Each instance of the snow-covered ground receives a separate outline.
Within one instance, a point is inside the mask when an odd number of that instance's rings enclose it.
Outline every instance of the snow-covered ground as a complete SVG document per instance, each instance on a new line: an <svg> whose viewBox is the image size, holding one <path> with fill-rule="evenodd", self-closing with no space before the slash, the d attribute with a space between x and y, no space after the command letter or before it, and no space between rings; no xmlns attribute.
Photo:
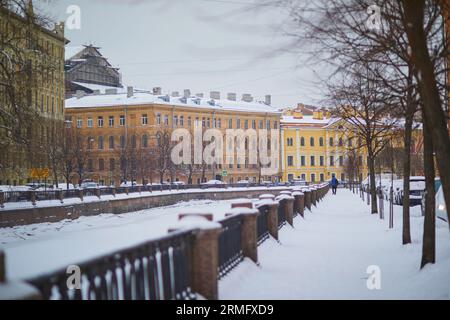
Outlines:
<svg viewBox="0 0 450 320"><path fill-rule="evenodd" d="M259 267L247 260L241 264L220 282L220 299L422 299L450 299L450 235L448 224L438 219L436 232L437 246L437 263L420 270L423 220L419 207L412 208L411 226L413 243L406 246L401 245L401 207L395 206L394 229L388 230L388 220L380 220L378 216L368 214L370 208L348 190L338 190L337 196L328 195L312 213L307 212L304 221L300 216L295 219L295 228L285 227L280 230L280 244L271 238L259 247ZM366 272L368 267L374 265L379 266L381 273L381 290L369 290L366 283L369 276ZM385 214L387 216L388 205L386 203Z"/></svg>
<svg viewBox="0 0 450 320"><path fill-rule="evenodd" d="M175 226L180 213L213 213L215 220L220 219L231 209L231 201L217 201L204 200L200 201L181 202L172 206L156 208L125 214L104 214L96 216L84 217L74 220L65 220L54 223L45 223L7 228L0 228L0 249L4 250L6 255L6 266L8 279L15 280L28 278L62 268L75 263L120 249L135 245L151 239L167 234L168 228Z"/></svg>

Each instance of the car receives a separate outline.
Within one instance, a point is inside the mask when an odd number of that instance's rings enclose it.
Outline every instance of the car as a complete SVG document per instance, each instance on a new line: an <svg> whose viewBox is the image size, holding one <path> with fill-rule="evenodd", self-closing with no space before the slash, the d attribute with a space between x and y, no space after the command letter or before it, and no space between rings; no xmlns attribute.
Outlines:
<svg viewBox="0 0 450 320"><path fill-rule="evenodd" d="M291 185L296 186L306 186L307 184L308 183L304 180L300 179L296 180L294 180L290 181Z"/></svg>
<svg viewBox="0 0 450 320"><path fill-rule="evenodd" d="M81 184L81 188L84 189L95 189L99 187L99 185L97 183L93 182L84 182Z"/></svg>
<svg viewBox="0 0 450 320"><path fill-rule="evenodd" d="M226 184L222 181L218 180L210 180L201 184L204 185L221 185Z"/></svg>
<svg viewBox="0 0 450 320"><path fill-rule="evenodd" d="M441 180L439 178L435 178L435 189L436 193L435 200L435 211L436 217L440 219L448 222L448 214L445 201L443 192L443 188ZM425 198L426 194L424 193L422 196L421 207L422 215L426 214L425 213Z"/></svg>

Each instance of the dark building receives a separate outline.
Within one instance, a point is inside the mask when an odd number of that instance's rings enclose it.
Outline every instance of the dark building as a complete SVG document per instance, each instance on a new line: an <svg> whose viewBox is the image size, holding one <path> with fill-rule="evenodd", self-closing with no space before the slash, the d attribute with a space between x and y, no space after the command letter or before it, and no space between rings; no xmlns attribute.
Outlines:
<svg viewBox="0 0 450 320"><path fill-rule="evenodd" d="M65 69L66 91L66 98L75 95L77 91L82 91L88 94L94 93L96 91L102 91L111 88L122 88L121 79L121 75L118 68L113 67L103 55L99 52L100 48L90 45L84 45L86 46L72 47L67 47L65 55Z"/></svg>

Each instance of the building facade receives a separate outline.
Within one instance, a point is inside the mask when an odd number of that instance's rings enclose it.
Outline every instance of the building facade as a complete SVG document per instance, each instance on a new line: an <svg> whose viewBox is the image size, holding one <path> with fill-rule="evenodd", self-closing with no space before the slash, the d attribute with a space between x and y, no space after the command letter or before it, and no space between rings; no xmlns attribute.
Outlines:
<svg viewBox="0 0 450 320"><path fill-rule="evenodd" d="M357 142L348 130L344 130L343 123L336 118L332 117L330 111L315 109L311 115L304 115L302 105L294 109L289 109L285 111L281 120L282 158L283 181L302 180L309 182L329 181L334 176L340 180L350 180L348 167L349 165L348 156L353 152L356 166L355 170L351 172L353 179L362 180L366 177L368 172L367 167L366 156L363 151L352 151Z"/></svg>
<svg viewBox="0 0 450 320"><path fill-rule="evenodd" d="M195 122L199 126L202 133L211 128L216 128L225 136L228 129L254 130L258 133L262 129L273 130L279 134L279 124L281 112L271 106L269 97L263 102L254 101L250 95L244 95L242 101L237 101L236 94L228 94L227 99L221 99L219 92L211 92L210 98L204 98L202 94L192 95L187 89L181 97L176 91L170 95L161 94L161 88L154 88L152 92L137 91L129 87L126 93L81 95L66 100L66 117L68 130L77 132L88 145L85 149L86 154L84 170L75 170L72 180L75 184L81 180L90 179L104 185L118 185L126 181L134 181L141 184L179 181L195 184L213 180L220 180L231 183L235 183L241 180L256 181L267 180L276 181L279 177L278 167L276 173L265 175L260 165L250 164L248 152L245 163L238 164L235 158L233 164L229 164L226 159L214 165L200 164L187 164L173 165L169 158L169 149L173 146L169 140L174 129L185 129L185 134L194 134Z"/></svg>
<svg viewBox="0 0 450 320"><path fill-rule="evenodd" d="M56 130L63 128L65 91L64 84L64 46L69 42L64 37L64 23L55 24L54 29L49 29L40 23L38 15L34 13L33 4L30 0L25 11L0 5L0 59L11 65L13 72L0 75L3 78L7 79L8 85L0 88L2 98L2 109L14 105L20 105L21 111L16 120L20 122L21 134L26 131L26 144L14 140L2 150L3 155L0 167L0 184L23 184L32 180L31 170L35 168L43 169L49 167L48 152L47 148L51 143L52 136L57 135ZM12 134L1 131L0 136L6 134ZM7 98L14 95L14 101ZM8 121L2 118L0 121Z"/></svg>

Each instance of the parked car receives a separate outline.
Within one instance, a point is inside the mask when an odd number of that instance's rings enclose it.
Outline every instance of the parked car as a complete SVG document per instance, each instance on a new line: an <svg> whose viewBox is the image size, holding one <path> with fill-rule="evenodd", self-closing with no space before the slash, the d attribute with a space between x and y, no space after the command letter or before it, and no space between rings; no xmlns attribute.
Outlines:
<svg viewBox="0 0 450 320"><path fill-rule="evenodd" d="M420 176L416 176L414 177L410 177L410 206L414 206L421 205L423 196L425 189L425 178ZM402 182L396 184L396 189L394 189L394 199L395 199L394 203L398 205L403 205L403 180L396 180Z"/></svg>
<svg viewBox="0 0 450 320"><path fill-rule="evenodd" d="M292 180L291 183L291 185L296 186L306 186L307 184L308 183L304 180L300 179L295 179L297 180Z"/></svg>
<svg viewBox="0 0 450 320"><path fill-rule="evenodd" d="M99 187L99 185L97 183L93 182L84 182L81 184L81 188L84 189L95 189Z"/></svg>
<svg viewBox="0 0 450 320"><path fill-rule="evenodd" d="M435 181L435 189L436 193L435 200L435 209L436 217L437 217L445 221L448 221L448 214L445 201L443 192L443 188L441 180L438 177ZM423 216L425 213L425 192L422 196L421 206L422 214Z"/></svg>
<svg viewBox="0 0 450 320"><path fill-rule="evenodd" d="M222 181L218 180L210 180L201 184L204 185L221 185L226 184Z"/></svg>

